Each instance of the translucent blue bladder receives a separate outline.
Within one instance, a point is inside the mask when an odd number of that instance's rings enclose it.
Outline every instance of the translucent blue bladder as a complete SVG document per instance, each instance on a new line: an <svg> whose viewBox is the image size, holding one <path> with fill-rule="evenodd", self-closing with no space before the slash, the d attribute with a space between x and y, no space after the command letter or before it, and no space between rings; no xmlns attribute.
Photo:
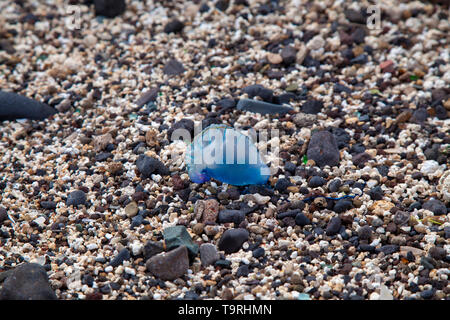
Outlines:
<svg viewBox="0 0 450 320"><path fill-rule="evenodd" d="M219 181L233 185L246 185L263 184L267 183L270 173L269 167L264 163L258 150L249 137L243 134L234 128L224 125L211 125L196 136L193 141L188 147L186 154L185 161L190 179L196 183L202 183L208 181L213 178Z"/></svg>

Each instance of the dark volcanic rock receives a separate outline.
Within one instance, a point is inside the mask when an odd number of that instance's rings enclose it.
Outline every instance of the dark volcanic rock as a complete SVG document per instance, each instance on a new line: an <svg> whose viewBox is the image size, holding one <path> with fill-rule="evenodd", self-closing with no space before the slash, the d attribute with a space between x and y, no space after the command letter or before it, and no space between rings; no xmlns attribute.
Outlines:
<svg viewBox="0 0 450 320"><path fill-rule="evenodd" d="M347 133L345 129L337 127L333 127L328 129L333 135L334 136L337 143L338 148L341 149L349 146L350 139L350 135Z"/></svg>
<svg viewBox="0 0 450 320"><path fill-rule="evenodd" d="M354 165L357 166L363 166L367 161L371 159L371 156L365 152L358 154L354 156L353 156L352 160Z"/></svg>
<svg viewBox="0 0 450 320"><path fill-rule="evenodd" d="M56 113L56 110L45 104L11 92L0 91L0 121L21 119L42 120Z"/></svg>
<svg viewBox="0 0 450 320"><path fill-rule="evenodd" d="M126 5L125 0L94 0L95 12L96 16L104 16L110 18L116 17L124 12L126 8Z"/></svg>
<svg viewBox="0 0 450 320"><path fill-rule="evenodd" d="M343 199L341 199L337 201L334 206L333 209L336 213L341 213L353 208L353 205L351 201L349 200Z"/></svg>
<svg viewBox="0 0 450 320"><path fill-rule="evenodd" d="M221 223L228 223L232 222L238 225L243 221L245 220L246 212L242 210L231 210L225 209L227 210L221 210L218 215L218 222Z"/></svg>
<svg viewBox="0 0 450 320"><path fill-rule="evenodd" d="M164 248L162 243L149 240L145 245L143 249L143 254L146 259L148 259L154 256L155 255L160 253L164 251Z"/></svg>
<svg viewBox="0 0 450 320"><path fill-rule="evenodd" d="M384 193L380 186L375 186L377 187L373 187L368 193L372 200L382 200L383 198Z"/></svg>
<svg viewBox="0 0 450 320"><path fill-rule="evenodd" d="M308 146L307 155L308 159L314 160L318 166L322 167L327 165L331 166L335 166L339 164L340 153L335 139L333 135L328 131L319 131L313 133Z"/></svg>
<svg viewBox="0 0 450 320"><path fill-rule="evenodd" d="M247 94L250 99L254 98L255 96L259 97L265 101L271 103L273 100L273 91L262 86L263 85L259 85L255 84L257 85L252 85L248 86L243 89L243 92Z"/></svg>
<svg viewBox="0 0 450 320"><path fill-rule="evenodd" d="M67 206L74 205L72 206L84 205L86 202L87 198L85 192L81 190L75 190L70 193L67 198L66 203Z"/></svg>
<svg viewBox="0 0 450 320"><path fill-rule="evenodd" d="M167 75L179 75L186 71L182 64L178 61L174 59L170 59L166 64L163 69L163 73Z"/></svg>
<svg viewBox="0 0 450 320"><path fill-rule="evenodd" d="M178 19L174 19L166 24L164 28L164 32L167 33L177 33L182 31L184 27L184 24L180 21Z"/></svg>
<svg viewBox="0 0 450 320"><path fill-rule="evenodd" d="M119 266L120 265L125 261L129 259L130 259L131 256L129 250L126 248L125 248L121 250L115 258L110 261L110 266L115 267Z"/></svg>
<svg viewBox="0 0 450 320"><path fill-rule="evenodd" d="M155 101L158 96L159 89L158 87L154 87L144 92L140 98L136 101L136 104L140 107L152 101Z"/></svg>
<svg viewBox="0 0 450 320"><path fill-rule="evenodd" d="M157 173L161 175L162 176L169 175L170 173L169 169L159 160L145 155L140 155L137 160L136 163L138 170L143 178L150 178L153 173Z"/></svg>
<svg viewBox="0 0 450 320"><path fill-rule="evenodd" d="M317 114L321 111L323 107L323 103L322 101L310 99L310 100L307 101L302 105L301 110L303 113L310 114Z"/></svg>
<svg viewBox="0 0 450 320"><path fill-rule="evenodd" d="M345 17L351 22L361 24L366 24L366 19L362 11L358 11L351 9L347 9L349 10L344 10Z"/></svg>
<svg viewBox="0 0 450 320"><path fill-rule="evenodd" d="M283 48L281 52L281 56L284 64L289 65L295 63L296 59L297 51L298 50L291 46L287 46Z"/></svg>
<svg viewBox="0 0 450 320"><path fill-rule="evenodd" d="M286 105L280 105L252 99L240 99L237 105L237 109L240 110L253 112L263 114L281 114L279 115L285 114L294 109Z"/></svg>
<svg viewBox="0 0 450 320"><path fill-rule="evenodd" d="M172 134L178 129L184 129L188 131L189 132L191 141L193 140L194 136L194 125L195 127L194 121L193 121L189 119L182 119L179 121L174 123L167 133L167 136L170 141L172 141ZM179 137L176 137L177 133L176 132L174 138L177 138ZM207 127L203 127L204 130Z"/></svg>
<svg viewBox="0 0 450 320"><path fill-rule="evenodd" d="M326 234L329 236L336 235L341 227L341 219L338 217L333 217L329 222L326 229Z"/></svg>
<svg viewBox="0 0 450 320"><path fill-rule="evenodd" d="M436 199L432 199L423 204L422 208L433 212L436 215L444 215L447 213L447 209L445 205L440 201Z"/></svg>
<svg viewBox="0 0 450 320"><path fill-rule="evenodd" d="M156 277L162 280L167 281L165 280L171 281L176 279L180 277L186 273L189 267L189 262L188 251L185 246L180 246L173 250L166 253L161 253L156 255L149 259L146 263L146 267L148 271Z"/></svg>
<svg viewBox="0 0 450 320"><path fill-rule="evenodd" d="M282 193L286 191L287 187L291 186L292 184L289 179L283 178L279 178L281 179L278 179L274 187L275 189Z"/></svg>
<svg viewBox="0 0 450 320"><path fill-rule="evenodd" d="M38 264L32 263L24 263L15 268L7 278L6 278L0 291L0 300L56 300L57 298L49 283L47 274L45 268Z"/></svg>
<svg viewBox="0 0 450 320"><path fill-rule="evenodd" d="M310 225L311 223L310 219L307 216L300 212L295 217L295 221L296 225L302 226L302 227L306 225Z"/></svg>
<svg viewBox="0 0 450 320"><path fill-rule="evenodd" d="M225 231L219 241L218 246L219 250L223 251L227 254L236 252L240 250L244 242L248 240L249 233L246 229L240 228L235 229L230 229Z"/></svg>
<svg viewBox="0 0 450 320"><path fill-rule="evenodd" d="M321 186L325 184L326 182L327 181L323 178L319 176L314 176L309 180L308 185L309 187L313 188Z"/></svg>

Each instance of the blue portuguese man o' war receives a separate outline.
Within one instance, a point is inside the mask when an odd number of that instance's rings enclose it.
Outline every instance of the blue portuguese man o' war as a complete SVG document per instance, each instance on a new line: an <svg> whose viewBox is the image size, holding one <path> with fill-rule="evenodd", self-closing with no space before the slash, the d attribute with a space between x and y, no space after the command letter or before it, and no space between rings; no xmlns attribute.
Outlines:
<svg viewBox="0 0 450 320"><path fill-rule="evenodd" d="M208 181L213 178L219 181L233 185L241 185L264 184L268 181L270 174L270 169L264 162L257 148L248 136L231 127L224 125L211 125L196 136L187 149L185 161L190 179L196 183L202 183Z"/></svg>

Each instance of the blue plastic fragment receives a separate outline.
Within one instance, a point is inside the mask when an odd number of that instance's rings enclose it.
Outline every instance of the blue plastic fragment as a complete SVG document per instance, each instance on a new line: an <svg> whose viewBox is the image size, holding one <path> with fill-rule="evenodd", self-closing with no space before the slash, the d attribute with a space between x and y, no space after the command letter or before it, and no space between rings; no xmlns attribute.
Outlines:
<svg viewBox="0 0 450 320"><path fill-rule="evenodd" d="M186 154L185 161L190 179L196 183L202 183L208 181L213 178L219 181L233 185L244 185L263 184L267 183L270 173L269 167L264 163L258 150L249 137L229 126L213 124L197 135L188 147Z"/></svg>

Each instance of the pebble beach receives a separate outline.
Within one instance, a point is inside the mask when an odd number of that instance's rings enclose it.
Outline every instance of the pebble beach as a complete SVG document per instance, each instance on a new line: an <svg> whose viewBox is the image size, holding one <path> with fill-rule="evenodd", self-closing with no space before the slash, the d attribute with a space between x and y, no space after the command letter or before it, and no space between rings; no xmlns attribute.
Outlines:
<svg viewBox="0 0 450 320"><path fill-rule="evenodd" d="M450 300L450 25L448 1L374 1L380 11L378 27L368 25L370 1L194 0L190 1L110 0L0 1L0 299L132 300ZM269 149L266 158L273 170L267 184L236 186L213 179L202 183L192 183L185 164L186 142L171 137L175 130L184 129L193 135L195 126L224 125L245 132L249 130L279 132L255 146Z"/></svg>

